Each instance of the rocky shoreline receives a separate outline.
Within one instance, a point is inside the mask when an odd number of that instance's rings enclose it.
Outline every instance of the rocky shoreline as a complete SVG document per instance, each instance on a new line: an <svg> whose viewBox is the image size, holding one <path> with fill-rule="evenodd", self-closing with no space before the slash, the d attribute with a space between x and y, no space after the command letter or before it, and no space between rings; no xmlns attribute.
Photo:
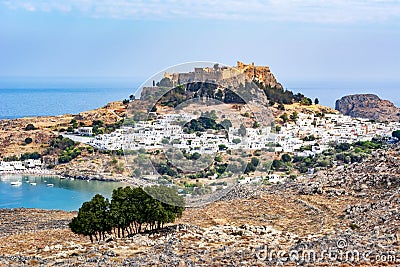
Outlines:
<svg viewBox="0 0 400 267"><path fill-rule="evenodd" d="M128 179L126 178L128 177L109 177L97 174L98 175L86 174L80 173L72 174L69 172L62 172L46 169L40 169L42 170L32 171L22 171L8 172L10 171L4 172L0 172L0 176L14 176L18 175L27 176L46 176L57 177L61 179L68 179L89 180L109 182L123 182Z"/></svg>

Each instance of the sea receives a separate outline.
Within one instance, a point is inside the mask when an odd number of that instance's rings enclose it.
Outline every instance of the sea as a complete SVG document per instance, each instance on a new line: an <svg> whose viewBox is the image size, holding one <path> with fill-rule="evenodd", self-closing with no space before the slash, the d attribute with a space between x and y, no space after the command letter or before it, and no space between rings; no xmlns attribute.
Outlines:
<svg viewBox="0 0 400 267"><path fill-rule="evenodd" d="M33 116L43 116L67 114L75 114L100 107L112 101L123 100L136 92L142 80L126 78L55 78L24 78L0 77L0 119L8 119ZM97 192L109 197L113 189L122 185L117 183L96 181L64 180L54 177L18 176L11 177L0 176L0 208L20 208L18 207L66 210L77 210L83 202L91 199ZM284 87L296 93L300 92L313 99L319 98L321 104L334 108L336 99L346 95L360 93L372 93L389 100L400 107L400 82L384 82L368 83L364 82L292 81L282 81ZM22 181L20 186L11 185L11 181ZM47 186L51 183L55 186Z"/></svg>
<svg viewBox="0 0 400 267"><path fill-rule="evenodd" d="M14 78L0 78L0 119L9 119L34 116L49 116L65 114L73 114L101 107L110 102L120 100L128 99L130 95L134 94L140 85L140 80L139 82L126 78L122 78L117 80L106 78L99 79L81 78L22 78L18 79Z"/></svg>
<svg viewBox="0 0 400 267"><path fill-rule="evenodd" d="M120 187L126 186L125 184L117 182L108 182L79 180L61 179L59 177L45 176L9 175L0 176L0 208L35 208L53 210L51 209L59 210L72 211L77 210L81 207L83 202L90 200L96 194L101 194L105 197L110 198L114 189Z"/></svg>
<svg viewBox="0 0 400 267"><path fill-rule="evenodd" d="M310 98L314 101L315 97L319 99L321 105L328 106L335 109L335 104L337 100L346 95L359 94L373 94L378 95L381 99L388 100L395 104L398 107L400 107L400 81L376 81L372 82L360 81L282 81L282 83L286 89L293 91L295 93L299 92Z"/></svg>

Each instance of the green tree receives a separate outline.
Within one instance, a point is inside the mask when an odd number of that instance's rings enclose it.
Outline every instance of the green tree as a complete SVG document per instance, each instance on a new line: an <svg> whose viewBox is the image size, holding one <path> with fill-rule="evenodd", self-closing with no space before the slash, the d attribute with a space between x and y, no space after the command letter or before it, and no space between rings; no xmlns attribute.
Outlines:
<svg viewBox="0 0 400 267"><path fill-rule="evenodd" d="M400 139L400 130L396 130L398 131L394 131L392 134L392 136L398 139L399 141Z"/></svg>
<svg viewBox="0 0 400 267"><path fill-rule="evenodd" d="M73 129L78 128L78 124L77 120L73 119L72 119L70 123L71 125L72 123L72 127L75 128Z"/></svg>
<svg viewBox="0 0 400 267"><path fill-rule="evenodd" d="M150 194L152 199L160 204L155 205L159 208L158 216L155 217L155 221L157 229L159 229L164 226L165 223L172 223L178 218L182 217L183 212L185 204L184 200L182 196L178 195L178 192L174 189L168 187L162 186L154 186L145 188L146 192Z"/></svg>
<svg viewBox="0 0 400 267"><path fill-rule="evenodd" d="M252 127L255 128L259 128L260 126L260 124L256 121L254 122Z"/></svg>
<svg viewBox="0 0 400 267"><path fill-rule="evenodd" d="M286 163L289 162L291 162L292 159L290 155L288 154L283 154L282 157L282 161Z"/></svg>
<svg viewBox="0 0 400 267"><path fill-rule="evenodd" d="M169 139L167 138L163 138L162 140L162 144L167 145L165 144L169 144Z"/></svg>
<svg viewBox="0 0 400 267"><path fill-rule="evenodd" d="M246 127L242 124L241 123L239 130L238 129L238 134L243 137L245 136L247 132Z"/></svg>
<svg viewBox="0 0 400 267"><path fill-rule="evenodd" d="M136 230L133 230L133 224L137 218L137 210L133 200L134 193L132 187L127 187L123 188L121 187L114 190L112 196L110 208L110 215L112 224L114 228L116 228L118 237L125 236L125 231L128 233L132 233Z"/></svg>
<svg viewBox="0 0 400 267"><path fill-rule="evenodd" d="M251 160L251 164L255 166L256 168L258 166L260 161L257 157L253 157Z"/></svg>
<svg viewBox="0 0 400 267"><path fill-rule="evenodd" d="M228 130L231 126L232 128L232 124L230 120L226 119L222 120L224 121L221 121L220 125L221 125L226 129Z"/></svg>
<svg viewBox="0 0 400 267"><path fill-rule="evenodd" d="M342 143L340 144L335 146L336 149L340 151L345 151L350 150L351 146L351 144L347 143Z"/></svg>
<svg viewBox="0 0 400 267"><path fill-rule="evenodd" d="M73 218L69 225L73 233L89 236L93 243L93 237L97 240L105 238L105 233L111 233L113 229L118 236L123 237L127 234L132 234L141 232L145 224L147 229L159 229L163 227L165 223L173 223L177 218L181 217L183 212L185 203L183 197L178 195L177 191L171 188L160 186L147 187L145 192L142 188L121 187L113 191L111 203L101 195L96 195L90 202L85 202L79 210L77 217Z"/></svg>
<svg viewBox="0 0 400 267"><path fill-rule="evenodd" d="M91 201L85 202L79 210L77 217L73 218L69 226L72 232L76 234L79 234L90 237L91 242L93 242L93 236L96 240L104 239L106 233L111 233L112 226L111 221L109 215L109 209L110 205L109 201L99 194L98 194L93 197Z"/></svg>
<svg viewBox="0 0 400 267"><path fill-rule="evenodd" d="M236 138L231 141L235 144L237 144L241 143L241 139L240 138Z"/></svg>
<svg viewBox="0 0 400 267"><path fill-rule="evenodd" d="M298 118L298 113L295 111L290 115L290 119L294 122L296 122Z"/></svg>
<svg viewBox="0 0 400 267"><path fill-rule="evenodd" d="M281 160L274 160L272 164L272 167L276 170L280 169L282 167L283 163Z"/></svg>
<svg viewBox="0 0 400 267"><path fill-rule="evenodd" d="M201 158L201 154L197 152L196 152L192 154L190 158L192 160L199 160L197 159Z"/></svg>
<svg viewBox="0 0 400 267"><path fill-rule="evenodd" d="M215 98L220 101L223 101L223 93L221 89L218 89L215 95Z"/></svg>
<svg viewBox="0 0 400 267"><path fill-rule="evenodd" d="M283 123L285 123L289 121L289 117L288 117L287 113L285 113L281 115L280 118L282 119Z"/></svg>
<svg viewBox="0 0 400 267"><path fill-rule="evenodd" d="M219 150L220 151L222 151L227 150L227 146L224 144L220 144L219 146L218 144Z"/></svg>
<svg viewBox="0 0 400 267"><path fill-rule="evenodd" d="M96 126L103 127L104 126L104 122L101 120L95 120L92 122L92 126Z"/></svg>
<svg viewBox="0 0 400 267"><path fill-rule="evenodd" d="M26 153L22 154L19 160L23 161L28 159L32 159L36 160L41 158L41 154L38 153L38 152L35 152L31 153Z"/></svg>
<svg viewBox="0 0 400 267"><path fill-rule="evenodd" d="M314 101L315 105L318 105L319 103L319 99L317 98L316 97Z"/></svg>
<svg viewBox="0 0 400 267"><path fill-rule="evenodd" d="M219 163L223 161L223 159L221 155L216 155L218 156L215 156L214 160L217 162L219 162Z"/></svg>
<svg viewBox="0 0 400 267"><path fill-rule="evenodd" d="M301 101L300 100L301 105L312 105L312 101L311 99L307 97L303 97Z"/></svg>
<svg viewBox="0 0 400 267"><path fill-rule="evenodd" d="M29 137L27 138L25 138L24 142L26 143L24 144L28 144L27 145L32 143L33 141L33 139Z"/></svg>

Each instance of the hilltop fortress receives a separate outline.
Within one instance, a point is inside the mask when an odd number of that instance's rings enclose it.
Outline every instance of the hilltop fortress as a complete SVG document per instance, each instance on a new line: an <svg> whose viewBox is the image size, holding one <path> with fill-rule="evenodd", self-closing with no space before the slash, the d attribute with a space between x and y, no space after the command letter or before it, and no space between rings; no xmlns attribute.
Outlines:
<svg viewBox="0 0 400 267"><path fill-rule="evenodd" d="M254 63L250 64L245 64L239 61L235 67L219 66L219 64L215 64L212 68L210 67L198 68L194 68L194 71L185 73L173 73L171 74L167 72L164 75L164 79L161 80L159 84L161 86L173 87L179 84L182 84L199 81L220 82L234 79L241 80L255 80L261 82L267 86L282 88L282 86L276 79L270 70L269 66L255 66Z"/></svg>

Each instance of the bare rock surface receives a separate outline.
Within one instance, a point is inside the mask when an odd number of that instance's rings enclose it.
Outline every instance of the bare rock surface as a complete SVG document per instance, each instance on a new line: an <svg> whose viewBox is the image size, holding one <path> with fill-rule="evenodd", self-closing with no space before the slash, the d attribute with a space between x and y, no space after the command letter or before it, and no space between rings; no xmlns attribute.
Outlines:
<svg viewBox="0 0 400 267"><path fill-rule="evenodd" d="M394 121L398 122L400 119L400 109L396 107L393 103L387 100L381 100L378 96L371 94L359 94L355 95L344 96L340 99L336 101L335 109L341 113L352 117L365 118L378 121Z"/></svg>

